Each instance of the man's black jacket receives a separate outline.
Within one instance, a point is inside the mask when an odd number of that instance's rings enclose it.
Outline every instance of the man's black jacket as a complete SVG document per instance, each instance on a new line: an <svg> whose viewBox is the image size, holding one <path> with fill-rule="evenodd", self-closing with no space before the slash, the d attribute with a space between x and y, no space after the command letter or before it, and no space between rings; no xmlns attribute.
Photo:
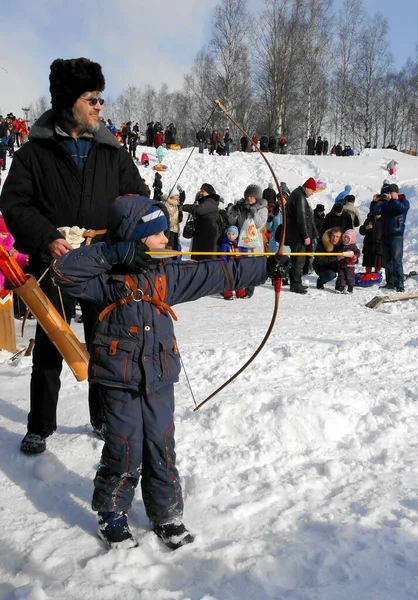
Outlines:
<svg viewBox="0 0 418 600"><path fill-rule="evenodd" d="M93 145L90 151L83 171L77 166L67 150L58 141L55 133L53 114L51 110L43 114L31 129L28 142L16 152L0 198L0 208L9 229L16 241L16 249L29 254L32 262L51 260L47 252L49 242L62 237L56 227L73 226L89 229L106 229L107 208L119 196L129 194L149 196L149 192L132 159L103 124L93 138Z"/></svg>

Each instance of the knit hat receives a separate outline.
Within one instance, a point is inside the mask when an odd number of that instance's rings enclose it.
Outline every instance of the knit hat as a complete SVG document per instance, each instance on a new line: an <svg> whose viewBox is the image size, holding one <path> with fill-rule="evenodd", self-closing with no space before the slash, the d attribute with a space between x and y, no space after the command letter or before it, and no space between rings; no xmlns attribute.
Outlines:
<svg viewBox="0 0 418 600"><path fill-rule="evenodd" d="M201 190L205 191L209 194L212 195L216 194L215 190L211 184L207 183L203 183L200 187Z"/></svg>
<svg viewBox="0 0 418 600"><path fill-rule="evenodd" d="M333 212L335 213L339 213L343 211L343 204L339 202L338 202L333 205Z"/></svg>
<svg viewBox="0 0 418 600"><path fill-rule="evenodd" d="M244 192L244 199L248 201L249 196L253 196L255 197L257 201L261 201L263 193L261 187L255 184L252 184L248 186Z"/></svg>
<svg viewBox="0 0 418 600"><path fill-rule="evenodd" d="M9 233L9 231L4 220L3 216L1 214L0 217L0 233Z"/></svg>
<svg viewBox="0 0 418 600"><path fill-rule="evenodd" d="M322 204L317 204L315 208L316 211L319 212L324 212L325 210L325 206Z"/></svg>
<svg viewBox="0 0 418 600"><path fill-rule="evenodd" d="M347 236L349 237L349 240L347 245L350 244L355 244L356 242L356 234L355 230L351 229L349 229L344 232L342 237Z"/></svg>
<svg viewBox="0 0 418 600"><path fill-rule="evenodd" d="M315 179L311 177L311 178L308 179L303 185L304 188L307 188L311 190L316 191L316 183Z"/></svg>
<svg viewBox="0 0 418 600"><path fill-rule="evenodd" d="M226 234L233 233L235 234L236 238L238 238L239 232L238 228L235 226L231 226L227 228Z"/></svg>
<svg viewBox="0 0 418 600"><path fill-rule="evenodd" d="M164 213L158 205L152 205L141 219L134 229L130 237L129 241L140 240L168 229L168 224L167 219Z"/></svg>
<svg viewBox="0 0 418 600"><path fill-rule="evenodd" d="M54 111L59 111L66 108L71 108L79 97L84 93L88 91L103 91L105 87L105 79L102 73L101 65L86 58L68 59L57 59L53 61L50 67L50 83L51 103Z"/></svg>
<svg viewBox="0 0 418 600"><path fill-rule="evenodd" d="M394 192L399 193L399 189L397 184L393 184L393 183L388 186L388 192Z"/></svg>

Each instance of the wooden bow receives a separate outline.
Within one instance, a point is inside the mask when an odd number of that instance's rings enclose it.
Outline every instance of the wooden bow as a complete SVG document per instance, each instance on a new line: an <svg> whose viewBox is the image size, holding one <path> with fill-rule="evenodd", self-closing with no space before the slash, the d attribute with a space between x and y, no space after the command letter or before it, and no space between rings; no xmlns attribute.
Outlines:
<svg viewBox="0 0 418 600"><path fill-rule="evenodd" d="M253 354L239 370L220 386L204 400L194 408L195 412L226 387L242 373L255 359L259 354L265 345L274 327L278 312L280 295L282 281L280 271L277 269L273 284L274 284L275 298L273 313L268 329L263 339L258 347ZM262 156L268 167L272 175L277 187L279 195L283 221L281 237L278 254L282 254L286 233L286 220L285 205L282 191L275 173L264 153L256 146L255 147L258 153ZM242 133L246 137L252 142L250 135L230 116L218 99L213 102L225 115Z"/></svg>

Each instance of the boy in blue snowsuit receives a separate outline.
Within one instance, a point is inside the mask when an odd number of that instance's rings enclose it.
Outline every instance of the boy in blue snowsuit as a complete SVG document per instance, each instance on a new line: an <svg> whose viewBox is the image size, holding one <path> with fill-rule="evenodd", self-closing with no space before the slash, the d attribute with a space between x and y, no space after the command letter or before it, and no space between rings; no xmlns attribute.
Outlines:
<svg viewBox="0 0 418 600"><path fill-rule="evenodd" d="M103 307L90 348L89 383L100 384L104 422L105 442L99 468L95 477L92 507L99 515L99 535L108 546L134 547L136 543L129 529L127 517L140 476L143 500L152 530L173 550L194 540L182 522L183 508L182 492L178 472L175 466L174 413L174 383L178 381L180 362L172 320L172 305L190 301L212 294L262 284L267 279L265 257L249 257L245 259L192 261L158 260L145 253L154 248L164 248L167 240L164 232L168 229L167 217L161 204L140 196L122 196L111 205L108 212L108 244L104 242L74 250L57 260L53 266L55 283L77 298L98 303Z"/></svg>

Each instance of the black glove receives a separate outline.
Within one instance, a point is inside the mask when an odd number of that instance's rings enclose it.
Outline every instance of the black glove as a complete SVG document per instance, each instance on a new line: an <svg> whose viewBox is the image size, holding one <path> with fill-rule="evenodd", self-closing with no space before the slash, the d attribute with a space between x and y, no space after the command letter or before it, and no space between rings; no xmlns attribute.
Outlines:
<svg viewBox="0 0 418 600"><path fill-rule="evenodd" d="M138 240L139 241L126 242L124 241L109 245L102 243L102 252L106 260L113 266L118 265L122 265L125 267L124 271L135 272L141 269L146 269L154 267L158 264L158 260L145 253L149 251L149 249L142 241Z"/></svg>

